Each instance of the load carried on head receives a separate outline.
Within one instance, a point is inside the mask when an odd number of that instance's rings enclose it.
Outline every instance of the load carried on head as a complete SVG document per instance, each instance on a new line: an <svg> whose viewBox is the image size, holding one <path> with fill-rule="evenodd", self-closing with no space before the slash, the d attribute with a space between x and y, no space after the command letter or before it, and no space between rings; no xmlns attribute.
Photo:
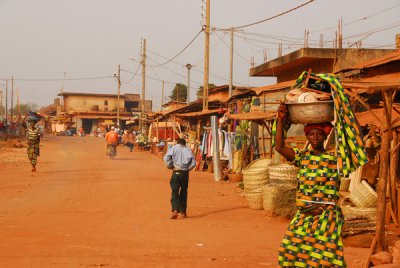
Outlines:
<svg viewBox="0 0 400 268"><path fill-rule="evenodd" d="M358 167L367 163L367 159L362 137L361 129L357 125L356 120L348 99L341 84L335 75L331 74L316 74L305 71L299 77L284 100L288 110L288 115L290 123L298 124L317 124L335 121L334 124L335 128L336 149L338 160L338 169L341 177L346 177ZM290 128L290 124L286 127Z"/></svg>
<svg viewBox="0 0 400 268"><path fill-rule="evenodd" d="M308 72L306 78L301 79L303 75L297 80L295 84L286 96L286 102L290 116L290 121L295 124L313 124L334 121L334 108L331 91L331 87L329 83Z"/></svg>

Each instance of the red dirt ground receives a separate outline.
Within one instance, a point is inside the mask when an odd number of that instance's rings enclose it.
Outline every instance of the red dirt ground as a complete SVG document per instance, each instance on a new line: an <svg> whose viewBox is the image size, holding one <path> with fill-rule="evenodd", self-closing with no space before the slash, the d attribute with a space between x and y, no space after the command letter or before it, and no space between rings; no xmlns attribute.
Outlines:
<svg viewBox="0 0 400 268"><path fill-rule="evenodd" d="M104 140L96 138L60 137L45 137L42 144L37 173L31 173L28 161L0 164L0 267L227 267L276 267L278 247L288 224L288 220L267 217L265 212L248 209L245 200L239 193L236 184L227 182L215 183L211 173L191 172L189 186L188 219L170 220L170 190L169 185L170 171L164 167L162 161L148 152L129 153L126 148L119 147L117 159L111 160L105 156ZM368 253L368 249L345 247L345 254L349 267L356 263L364 262ZM25 151L16 151L21 156Z"/></svg>

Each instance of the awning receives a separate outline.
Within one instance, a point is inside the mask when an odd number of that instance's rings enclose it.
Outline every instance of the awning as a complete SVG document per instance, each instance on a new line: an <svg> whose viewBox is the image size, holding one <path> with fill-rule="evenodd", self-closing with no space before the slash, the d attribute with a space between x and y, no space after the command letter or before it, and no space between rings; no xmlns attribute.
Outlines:
<svg viewBox="0 0 400 268"><path fill-rule="evenodd" d="M198 117L210 115L217 114L221 114L221 115L225 113L226 111L225 107L220 109L208 110L196 112L185 113L181 114L176 114L177 117L186 117L184 118L193 117Z"/></svg>
<svg viewBox="0 0 400 268"><path fill-rule="evenodd" d="M345 80L341 81L343 88L351 89L353 91L357 92L358 94L363 93L367 93L371 94L373 93L391 89L400 89L400 73L391 73L389 74L359 79L355 80Z"/></svg>
<svg viewBox="0 0 400 268"><path fill-rule="evenodd" d="M378 109L372 109L368 111L357 113L355 115L358 121L361 126L364 126L368 124L370 125L374 125L382 129L386 123L385 120L384 115L384 111L383 107ZM394 104L392 111L392 120L391 125L392 129L400 127L400 106L395 106Z"/></svg>
<svg viewBox="0 0 400 268"><path fill-rule="evenodd" d="M277 113L276 111L268 111L264 112L253 112L245 113L231 114L227 114L228 119L241 120L262 121L266 120L269 121L274 119Z"/></svg>
<svg viewBox="0 0 400 268"><path fill-rule="evenodd" d="M252 90L258 95L259 95L264 92L269 91L274 91L278 90L287 89L291 87L295 82L295 80L289 80L291 81L287 81L271 85L261 87L253 88Z"/></svg>

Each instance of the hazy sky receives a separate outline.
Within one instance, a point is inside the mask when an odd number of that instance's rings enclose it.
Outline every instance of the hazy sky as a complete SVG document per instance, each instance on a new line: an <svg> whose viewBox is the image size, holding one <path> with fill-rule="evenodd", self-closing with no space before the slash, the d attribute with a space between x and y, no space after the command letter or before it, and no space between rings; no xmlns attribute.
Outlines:
<svg viewBox="0 0 400 268"><path fill-rule="evenodd" d="M147 39L147 62L146 99L153 99L153 107L158 109L161 101L161 80L165 80L166 96L170 93L175 83L187 83L187 63L194 65L191 73L192 101L196 90L203 81L204 34L200 35L189 48L173 61L163 66L156 66L175 56L192 40L201 29L205 1L199 0L4 0L0 0L0 79L15 78L15 87L19 89L21 103L33 102L41 106L51 104L61 90L64 71L67 79L64 84L64 91L80 92L117 93L116 80L112 77L120 63L122 69L130 72L122 72L122 93L141 93L141 71L135 76L140 58L142 37ZM344 46L362 40L363 47L394 48L395 34L400 32L400 0L335 0L337 1L317 0L297 10L273 20L243 29L235 34L234 81L236 85L259 86L274 83L273 78L252 78L248 76L252 56L257 66L264 62L263 50L267 48L268 58L276 58L279 43L283 42L283 55L303 46L304 30L309 29L311 46L319 47L320 34L324 34L325 47L331 47L339 17L343 18ZM211 0L211 26L218 28L235 27L261 20L290 9L308 1L300 0ZM211 34L210 82L219 85L227 84L229 76L229 34L219 31ZM5 83L0 80L0 89L4 89ZM96 77L107 77L95 79L83 79Z"/></svg>

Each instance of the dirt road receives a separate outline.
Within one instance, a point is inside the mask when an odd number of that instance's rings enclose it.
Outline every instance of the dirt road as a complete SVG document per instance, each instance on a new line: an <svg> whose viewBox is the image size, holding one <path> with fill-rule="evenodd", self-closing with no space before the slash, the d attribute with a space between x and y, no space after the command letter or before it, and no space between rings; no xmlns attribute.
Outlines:
<svg viewBox="0 0 400 268"><path fill-rule="evenodd" d="M227 182L215 183L210 173L194 172L190 174L188 209L188 219L170 220L170 192L169 183L170 171L165 168L160 160L147 152L129 153L126 148L119 147L117 159L111 160L104 155L104 141L98 138L58 137L45 137L36 173L30 173L29 162L0 165L0 267L226 267L275 267L278 247L289 221L266 217L265 212L248 209L235 184ZM365 259L368 249L345 248L345 254L350 268L352 262Z"/></svg>

